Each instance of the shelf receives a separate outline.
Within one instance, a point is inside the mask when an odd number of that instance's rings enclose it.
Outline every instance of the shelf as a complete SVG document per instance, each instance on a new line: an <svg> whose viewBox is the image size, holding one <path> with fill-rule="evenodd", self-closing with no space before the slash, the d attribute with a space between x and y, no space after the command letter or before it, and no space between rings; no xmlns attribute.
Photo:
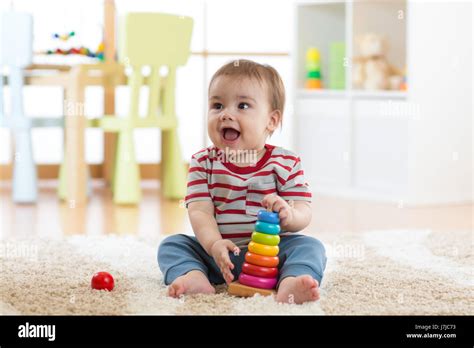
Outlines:
<svg viewBox="0 0 474 348"><path fill-rule="evenodd" d="M351 91L345 90L336 90L324 89L316 90L298 89L295 97L302 98L347 98L351 97L355 99L404 99L408 96L406 91L393 91L389 90L375 91L355 90Z"/></svg>
<svg viewBox="0 0 474 348"><path fill-rule="evenodd" d="M436 2L422 4L407 0L346 0L342 9L340 3L306 2L296 7L293 64L295 150L305 164L305 176L315 193L356 199L401 202L405 205L448 204L472 201L472 197L465 188L472 184L472 166L467 157L452 158L453 149L466 152L472 146L472 136L467 128L472 120L472 82L464 68L472 63L472 49L465 43L471 41L471 6L466 4L448 5ZM407 90L365 89L375 83L356 86L352 81L357 59L361 55L359 38L373 32L387 39L386 59L389 64L403 71L407 82ZM345 41L344 64L346 75L346 84L342 90L332 90L324 64L329 62L326 48L342 37ZM312 45L321 49L322 84L327 90L306 90L305 48ZM373 52L377 51L378 40L372 40ZM364 72L370 79L372 69ZM330 37L325 35L329 31L334 34ZM374 80L379 78L374 72Z"/></svg>
<svg viewBox="0 0 474 348"><path fill-rule="evenodd" d="M345 89L351 89L353 76L352 63L353 59L360 56L359 47L361 43L360 39L371 33L379 34L384 41L387 62L401 72L406 71L407 59L406 21L407 15L407 0L401 0L381 1L377 0L359 1L309 1L301 0L296 2L296 14L295 67L295 81L297 88L304 88L306 79L306 53L309 47L315 47L320 51L321 59L321 78L324 87L342 87L338 82L341 75L345 76ZM385 92L363 92L362 97L383 97ZM404 97L403 93L389 93L390 97ZM339 62L343 59L344 70L341 74ZM331 97L339 95L321 93L316 95L332 96Z"/></svg>
<svg viewBox="0 0 474 348"><path fill-rule="evenodd" d="M298 89L296 95L297 97L302 98L343 98L348 96L348 92L345 90L334 90L326 89L314 90L302 89Z"/></svg>
<svg viewBox="0 0 474 348"><path fill-rule="evenodd" d="M376 91L355 90L348 93L354 98L382 99L403 99L407 97L407 92L405 91L386 90Z"/></svg>
<svg viewBox="0 0 474 348"><path fill-rule="evenodd" d="M406 50L407 46L406 37L406 8L407 10L406 0L376 1L373 0L369 1L357 1L352 4L353 11L352 16L353 20L352 35L353 57L359 56L359 46L358 41L365 33L375 33L382 36L385 40L386 47L387 51L386 56L387 61L398 69L403 70L406 66Z"/></svg>
<svg viewBox="0 0 474 348"><path fill-rule="evenodd" d="M304 87L306 76L306 53L309 48L314 47L319 50L321 58L321 74L323 83L327 84L330 70L329 64L330 50L331 43L344 43L347 41L346 34L346 4L343 2L305 2L297 4L296 15L296 29L297 40L295 40L296 66L297 87Z"/></svg>

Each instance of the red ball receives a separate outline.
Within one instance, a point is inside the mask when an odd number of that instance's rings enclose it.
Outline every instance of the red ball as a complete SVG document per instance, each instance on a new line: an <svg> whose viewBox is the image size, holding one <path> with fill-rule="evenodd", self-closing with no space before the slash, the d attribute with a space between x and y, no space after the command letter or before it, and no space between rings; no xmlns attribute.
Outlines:
<svg viewBox="0 0 474 348"><path fill-rule="evenodd" d="M112 291L114 287L114 280L112 276L112 275L107 272L97 272L97 273L93 275L91 282L91 287L94 289L99 290L103 290Z"/></svg>

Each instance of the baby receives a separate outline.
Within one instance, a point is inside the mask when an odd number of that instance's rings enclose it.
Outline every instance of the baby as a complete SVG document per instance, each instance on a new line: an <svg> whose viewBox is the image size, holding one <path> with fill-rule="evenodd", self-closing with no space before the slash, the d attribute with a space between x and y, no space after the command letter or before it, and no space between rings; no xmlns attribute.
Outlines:
<svg viewBox="0 0 474 348"><path fill-rule="evenodd" d="M158 263L163 273L169 296L178 297L183 294L214 293L215 289L211 284L231 283L240 274L246 248L255 224L258 211L264 208L279 213L281 230L279 276L276 298L279 302L300 303L319 300L319 288L326 263L325 249L318 239L296 233L308 226L312 217L310 189L305 181L300 158L292 152L266 143L267 138L282 124L285 96L284 86L278 73L274 68L247 60L240 60L223 65L214 75L209 85L208 118L208 133L213 145L194 154L190 164L185 202L195 237L184 235L173 235L163 240L158 251Z"/></svg>

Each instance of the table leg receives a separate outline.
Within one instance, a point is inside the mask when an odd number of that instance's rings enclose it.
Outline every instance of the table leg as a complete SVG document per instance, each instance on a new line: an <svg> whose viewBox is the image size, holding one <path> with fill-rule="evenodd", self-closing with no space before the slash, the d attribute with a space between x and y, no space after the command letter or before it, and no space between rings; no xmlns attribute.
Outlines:
<svg viewBox="0 0 474 348"><path fill-rule="evenodd" d="M65 101L65 107L66 117L65 121L67 134L65 144L67 184L67 200L70 206L80 205L86 202L87 198L87 167L85 159L85 132L87 121L84 115L84 97L85 87L83 82L84 74L80 66L77 66L71 72L71 85L67 92L67 97Z"/></svg>

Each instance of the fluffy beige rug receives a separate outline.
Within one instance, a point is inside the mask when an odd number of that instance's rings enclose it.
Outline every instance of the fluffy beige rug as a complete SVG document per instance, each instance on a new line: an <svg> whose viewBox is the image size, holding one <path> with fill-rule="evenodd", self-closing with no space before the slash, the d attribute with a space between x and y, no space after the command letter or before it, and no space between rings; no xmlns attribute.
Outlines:
<svg viewBox="0 0 474 348"><path fill-rule="evenodd" d="M306 315L345 314L474 314L472 241L466 231L449 233L450 252L446 247L448 237L421 230L403 231L368 231L359 235L341 234L336 237L321 238L327 247L329 261L322 289L322 297L319 302L300 305L276 304L272 298L256 296L245 300L228 296L222 286L216 295L185 296L179 299L168 298L156 260L157 240L145 240L127 236L75 236L57 240L0 240L0 314L114 314L175 314L194 315L219 314L223 315L248 314L279 315L283 314ZM116 286L113 292L90 290L90 277L97 271L107 271L114 275Z"/></svg>

